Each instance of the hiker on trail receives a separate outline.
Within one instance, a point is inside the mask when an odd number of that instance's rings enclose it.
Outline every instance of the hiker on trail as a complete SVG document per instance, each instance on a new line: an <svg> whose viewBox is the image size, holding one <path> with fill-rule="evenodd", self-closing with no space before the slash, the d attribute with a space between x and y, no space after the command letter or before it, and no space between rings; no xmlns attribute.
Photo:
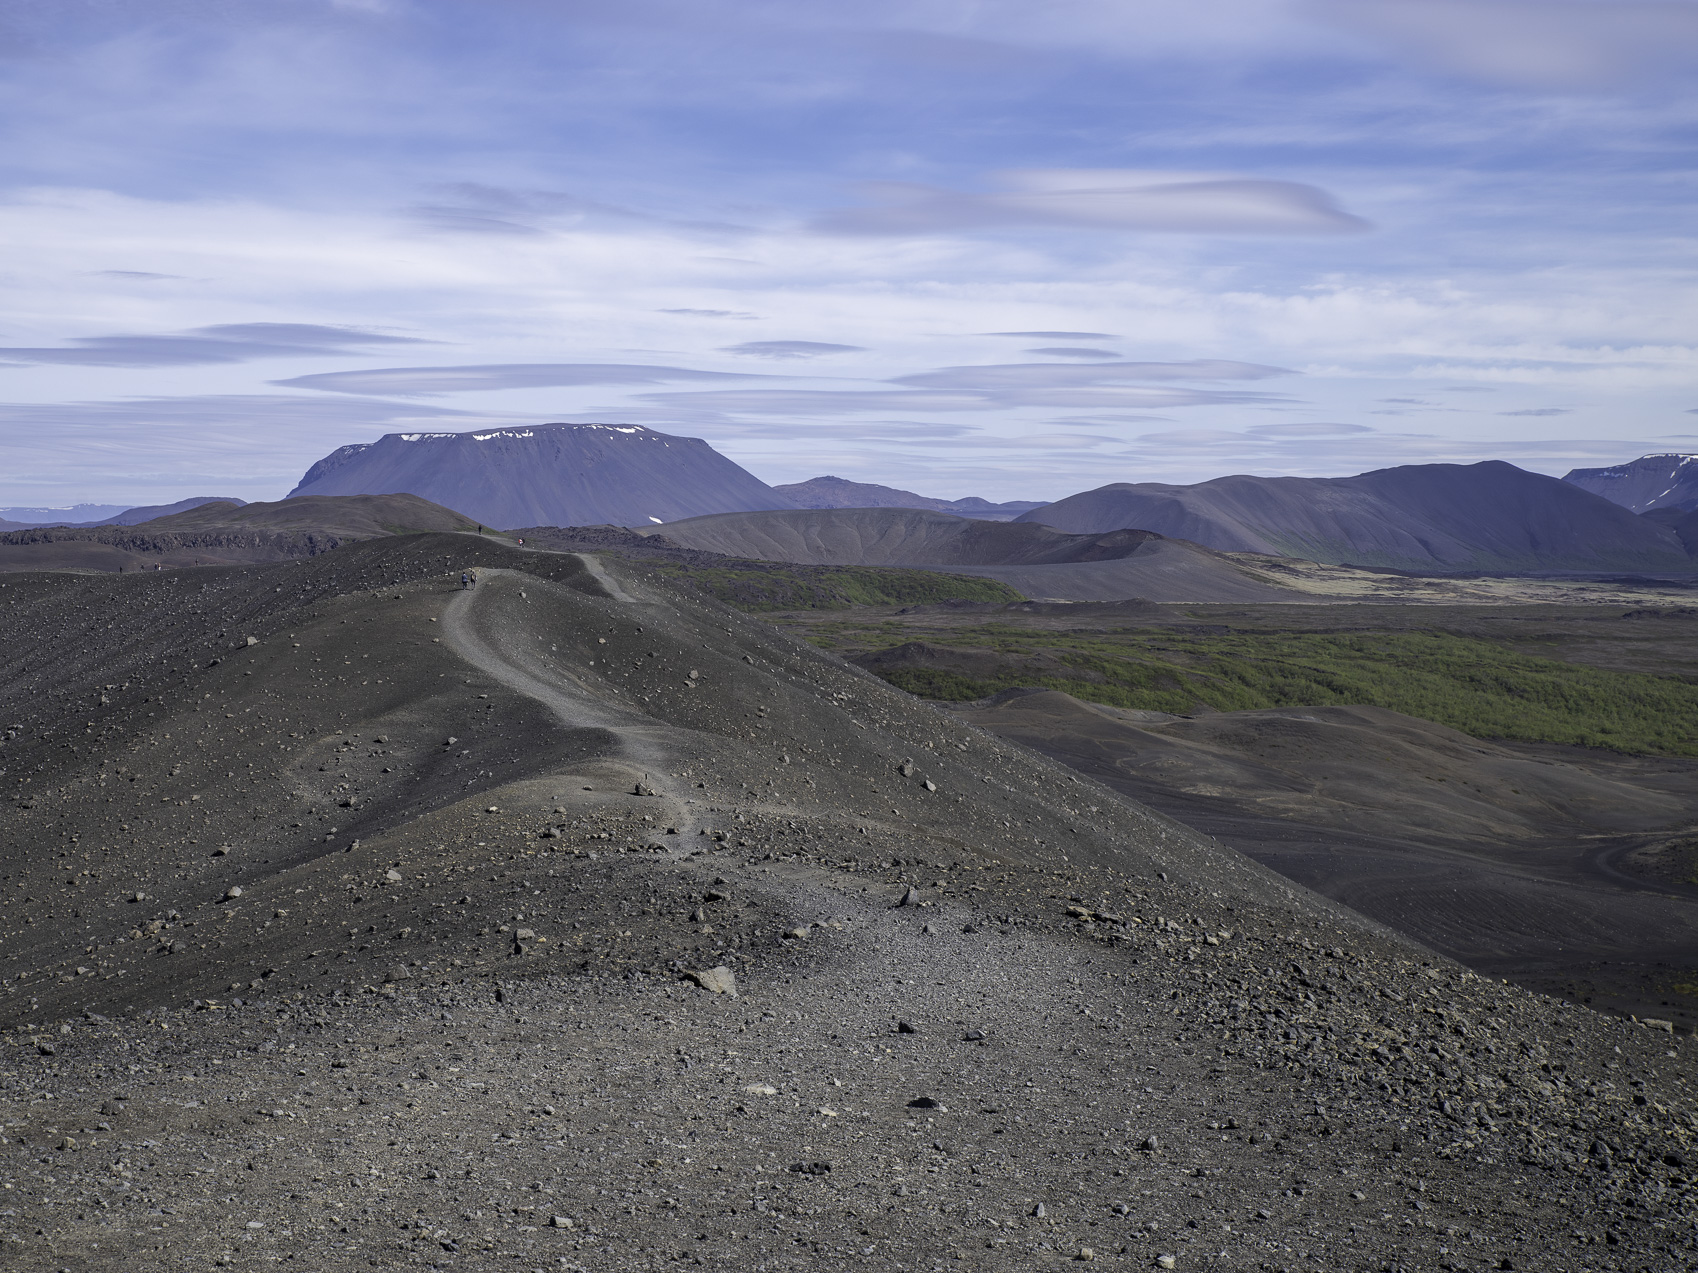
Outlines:
<svg viewBox="0 0 1698 1273"><path fill-rule="evenodd" d="M469 589L471 586L471 577L468 573L463 571L460 577L461 584L463 589Z"/></svg>
<svg viewBox="0 0 1698 1273"><path fill-rule="evenodd" d="M469 573L469 586L475 588L477 581L477 576L475 570Z"/></svg>

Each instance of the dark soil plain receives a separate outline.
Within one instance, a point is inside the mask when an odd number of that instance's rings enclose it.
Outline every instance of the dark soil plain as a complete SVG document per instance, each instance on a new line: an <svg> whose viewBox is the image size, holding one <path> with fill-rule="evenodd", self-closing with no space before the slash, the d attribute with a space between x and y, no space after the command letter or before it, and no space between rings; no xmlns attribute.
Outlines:
<svg viewBox="0 0 1698 1273"><path fill-rule="evenodd" d="M372 539L298 562L121 575L15 574L0 581L3 645L0 858L0 1257L8 1269L1029 1269L1084 1264L1187 1270L1677 1269L1698 1261L1698 1126L1690 1039L1485 978L1063 765L997 737L635 559L526 550L470 534Z"/></svg>
<svg viewBox="0 0 1698 1273"><path fill-rule="evenodd" d="M1694 1027L1698 1009L1698 608L1678 606L1158 606L955 606L780 616L777 621L904 687L952 703L976 725L1036 749L1484 972L1594 1007Z"/></svg>

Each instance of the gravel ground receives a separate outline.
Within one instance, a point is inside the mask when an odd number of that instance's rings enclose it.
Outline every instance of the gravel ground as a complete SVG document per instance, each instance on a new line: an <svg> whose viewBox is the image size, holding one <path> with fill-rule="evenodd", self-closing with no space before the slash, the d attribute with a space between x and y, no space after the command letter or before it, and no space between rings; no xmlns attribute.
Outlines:
<svg viewBox="0 0 1698 1273"><path fill-rule="evenodd" d="M1482 978L1041 757L982 733L762 624L668 586L634 564L513 550L468 536L418 536L347 547L308 563L142 577L14 576L0 590L7 625L0 779L9 792L0 848L0 1261L24 1270L236 1267L604 1269L1027 1269L1062 1262L1195 1270L1676 1269L1698 1262L1691 1041Z"/></svg>

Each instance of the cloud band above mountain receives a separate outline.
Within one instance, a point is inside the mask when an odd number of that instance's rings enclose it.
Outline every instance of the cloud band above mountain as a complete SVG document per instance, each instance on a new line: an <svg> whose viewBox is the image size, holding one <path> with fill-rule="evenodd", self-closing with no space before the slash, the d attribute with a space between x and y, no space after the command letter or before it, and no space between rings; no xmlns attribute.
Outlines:
<svg viewBox="0 0 1698 1273"><path fill-rule="evenodd" d="M271 382L277 386L366 395L429 395L483 390L601 385L636 385L683 381L711 381L767 378L753 373L724 373L651 365L583 363L538 363L432 367L402 367L313 374Z"/></svg>
<svg viewBox="0 0 1698 1273"><path fill-rule="evenodd" d="M878 203L870 207L835 210L815 220L814 229L829 233L859 235L919 235L1026 226L1174 233L1271 235L1331 235L1360 233L1371 228L1368 222L1341 209L1330 194L1312 185L1289 181L1227 176L1146 173L1115 170L1025 170L1002 174L1007 190L984 193L952 190L907 183L875 183L865 188Z"/></svg>

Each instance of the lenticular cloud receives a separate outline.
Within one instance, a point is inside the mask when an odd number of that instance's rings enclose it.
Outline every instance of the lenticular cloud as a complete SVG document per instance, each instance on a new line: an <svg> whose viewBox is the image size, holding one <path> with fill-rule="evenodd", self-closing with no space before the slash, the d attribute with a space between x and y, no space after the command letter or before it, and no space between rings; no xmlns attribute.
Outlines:
<svg viewBox="0 0 1698 1273"><path fill-rule="evenodd" d="M880 206L835 211L816 221L814 228L830 234L912 235L1024 226L1048 226L1148 232L1275 235L1330 235L1356 233L1372 228L1366 221L1342 210L1327 192L1304 183L1226 176L1145 173L1119 170L1024 170L1003 175L1006 190L986 193L956 191L904 183L880 183L868 188Z"/></svg>

